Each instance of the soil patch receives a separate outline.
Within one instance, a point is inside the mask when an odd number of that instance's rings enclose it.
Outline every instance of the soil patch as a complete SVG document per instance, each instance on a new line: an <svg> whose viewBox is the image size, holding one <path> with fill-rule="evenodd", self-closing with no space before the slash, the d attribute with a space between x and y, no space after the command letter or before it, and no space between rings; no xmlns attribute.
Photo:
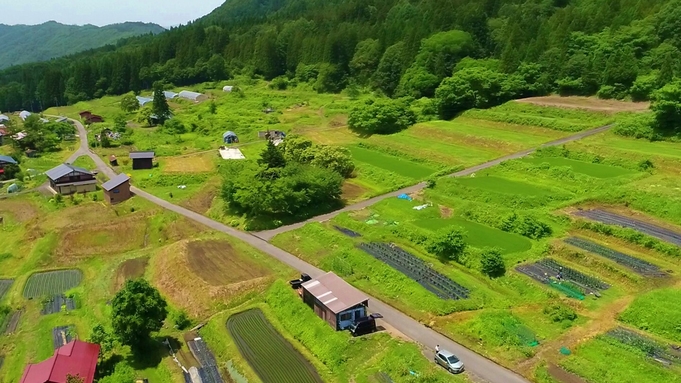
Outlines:
<svg viewBox="0 0 681 383"><path fill-rule="evenodd" d="M190 270L210 285L215 286L221 286L244 281L265 276L268 272L257 265L238 255L235 250L228 242L213 240L206 241L196 241L188 243L186 256Z"/></svg>
<svg viewBox="0 0 681 383"><path fill-rule="evenodd" d="M122 253L143 247L144 245L146 223L143 216L137 216L95 226L83 226L68 229L61 235L60 242L55 251L55 254L60 257L68 258L100 254L115 254Z"/></svg>
<svg viewBox="0 0 681 383"><path fill-rule="evenodd" d="M448 207L443 205L439 205L440 214L442 218L451 218L453 215L453 211L452 209Z"/></svg>
<svg viewBox="0 0 681 383"><path fill-rule="evenodd" d="M217 196L218 192L217 185L208 185L198 192L198 193L182 203L181 206L200 214L205 214L212 206L213 200Z"/></svg>
<svg viewBox="0 0 681 383"><path fill-rule="evenodd" d="M0 217L7 215L11 216L15 220L21 223L29 221L38 216L38 209L31 203L26 201L18 200L4 200L0 202Z"/></svg>
<svg viewBox="0 0 681 383"><path fill-rule="evenodd" d="M149 257L141 257L139 258L129 259L120 264L117 270L115 275L114 282L113 291L118 291L123 285L127 280L141 278L144 274L149 261Z"/></svg>
<svg viewBox="0 0 681 383"><path fill-rule="evenodd" d="M349 201L354 201L359 199L365 194L366 190L360 186L346 181L342 187L342 199Z"/></svg>
<svg viewBox="0 0 681 383"><path fill-rule="evenodd" d="M627 111L632 112L641 112L649 110L649 102L630 102L615 100L605 100L592 97L586 97L572 96L568 97L554 96L545 96L543 97L534 97L517 100L515 102L528 103L543 106L550 106L564 108L590 110L611 113L623 112Z"/></svg>
<svg viewBox="0 0 681 383"><path fill-rule="evenodd" d="M558 366L554 364L550 363L548 366L548 371L551 376L557 380L564 383L588 383L578 376L566 371Z"/></svg>

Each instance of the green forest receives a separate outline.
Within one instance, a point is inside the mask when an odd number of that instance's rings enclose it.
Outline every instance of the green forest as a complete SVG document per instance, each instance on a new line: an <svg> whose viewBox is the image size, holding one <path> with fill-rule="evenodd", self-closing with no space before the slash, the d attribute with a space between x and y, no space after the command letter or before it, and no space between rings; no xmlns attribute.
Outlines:
<svg viewBox="0 0 681 383"><path fill-rule="evenodd" d="M465 109L494 106L510 99L556 92L565 95L597 95L603 98L646 100L656 91L681 73L681 0L257 0L229 0L212 13L186 26L177 27L159 35L130 38L119 44L50 61L12 67L0 72L0 110L41 110L47 107L150 88L158 81L177 86L227 79L236 74L273 79L283 76L299 82L310 82L318 92L339 92L349 87L370 88L392 97L434 98L433 109L443 118L450 118Z"/></svg>

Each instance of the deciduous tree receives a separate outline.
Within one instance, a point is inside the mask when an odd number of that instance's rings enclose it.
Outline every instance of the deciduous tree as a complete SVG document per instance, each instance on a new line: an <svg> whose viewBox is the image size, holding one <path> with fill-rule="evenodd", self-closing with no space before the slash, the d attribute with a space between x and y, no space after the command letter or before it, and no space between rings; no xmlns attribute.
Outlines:
<svg viewBox="0 0 681 383"><path fill-rule="evenodd" d="M493 278L499 277L504 275L506 271L506 267L501 253L498 249L485 249L481 254L481 271L486 275Z"/></svg>
<svg viewBox="0 0 681 383"><path fill-rule="evenodd" d="M168 314L166 301L156 289L143 279L127 280L123 288L114 297L112 301L112 324L114 335L124 344L136 348L144 345L151 339L151 333L160 330Z"/></svg>
<svg viewBox="0 0 681 383"><path fill-rule="evenodd" d="M371 99L358 104L350 111L348 122L349 127L354 130L366 134L391 134L407 128L416 123L416 116L407 103L402 100L380 99Z"/></svg>
<svg viewBox="0 0 681 383"><path fill-rule="evenodd" d="M127 113L131 113L140 109L140 104L136 97L133 93L128 93L121 98L120 105L121 110Z"/></svg>
<svg viewBox="0 0 681 383"><path fill-rule="evenodd" d="M467 246L465 239L465 233L460 228L454 227L448 227L439 230L431 237L426 246L427 251L443 259L458 261L465 250Z"/></svg>

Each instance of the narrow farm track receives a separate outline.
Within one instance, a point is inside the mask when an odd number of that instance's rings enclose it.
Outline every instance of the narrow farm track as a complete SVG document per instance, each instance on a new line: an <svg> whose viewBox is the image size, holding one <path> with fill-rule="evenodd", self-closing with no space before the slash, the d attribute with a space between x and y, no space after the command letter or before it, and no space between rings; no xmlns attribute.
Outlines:
<svg viewBox="0 0 681 383"><path fill-rule="evenodd" d="M421 181L421 183L365 200L332 212L314 217L302 222L280 227L275 229L257 232L253 234L264 240L268 241L277 235L300 228L308 223L327 221L344 212L360 210L386 199L396 197L401 194L409 194L417 192L425 188L427 183ZM545 143L538 147L524 150L520 152L514 153L462 170L448 175L451 177L458 177L467 176L479 171L495 166L505 161L522 158L534 153L537 149L548 147L556 146L575 141L604 132L614 126L611 124L597 128L580 132L576 134Z"/></svg>
<svg viewBox="0 0 681 383"><path fill-rule="evenodd" d="M383 314L385 322L406 336L432 350L436 344L454 353L465 362L468 373L474 381L484 383L530 383L527 379L508 369L470 350L422 324L389 305L367 294L370 300L370 310ZM168 210L175 212L215 230L219 231L241 240L297 270L314 278L324 274L324 271L271 244L267 240L279 233L272 233L269 237L261 232L258 236L240 231L179 206L173 204L133 186L131 190L134 194ZM390 193L347 207L336 212L313 218L317 222L327 220L344 211L357 210L371 205L384 199L396 196L402 193L409 193L419 191L425 187L425 182L394 192ZM82 124L76 120L72 120L77 128L81 139L80 149L73 157L80 152L92 158L101 172L110 178L117 174L96 155L88 149L87 132ZM537 149L529 149L455 173L451 176L461 176L494 166L506 160L524 157ZM583 132L544 144L542 147L560 145L594 135L610 129L612 125L608 125L599 128ZM305 224L305 223L279 228L280 232L292 230Z"/></svg>

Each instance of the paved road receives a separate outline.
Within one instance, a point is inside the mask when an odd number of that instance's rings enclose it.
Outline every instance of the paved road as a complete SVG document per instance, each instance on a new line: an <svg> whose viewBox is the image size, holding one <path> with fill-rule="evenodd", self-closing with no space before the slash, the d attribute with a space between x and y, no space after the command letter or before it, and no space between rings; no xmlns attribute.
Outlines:
<svg viewBox="0 0 681 383"><path fill-rule="evenodd" d="M392 198L404 193L408 194L419 191L426 187L426 183L424 182L418 184L385 194L363 201L357 203L329 213L313 217L305 221L280 227L275 229L257 232L253 234L264 240L268 241L279 234L300 228L308 223L315 222L323 222L329 220L343 212L359 210L372 205L388 198ZM585 131L553 141L543 144L538 148L533 148L501 157L454 173L449 175L451 177L457 177L466 176L471 174L497 165L504 161L525 157L540 148L555 146L571 142L600 133L611 128L612 124L601 127Z"/></svg>
<svg viewBox="0 0 681 383"><path fill-rule="evenodd" d="M465 362L468 373L473 380L484 383L530 383L525 378L468 349L437 332L423 325L389 305L368 295L370 299L370 307L371 311L383 314L385 322L400 332L431 350L438 344L444 349L450 350L456 354ZM199 214L164 200L133 186L131 190L134 194L168 210L175 212L215 230L229 235L242 241L288 265L302 273L306 273L314 278L326 272L275 246L264 240L251 234L237 230ZM81 155L86 155L93 159L101 172L112 178L116 173L95 154L89 150L86 131L80 121L72 120L79 132L81 143L79 150L72 156L74 160ZM418 190L419 184L411 188Z"/></svg>

